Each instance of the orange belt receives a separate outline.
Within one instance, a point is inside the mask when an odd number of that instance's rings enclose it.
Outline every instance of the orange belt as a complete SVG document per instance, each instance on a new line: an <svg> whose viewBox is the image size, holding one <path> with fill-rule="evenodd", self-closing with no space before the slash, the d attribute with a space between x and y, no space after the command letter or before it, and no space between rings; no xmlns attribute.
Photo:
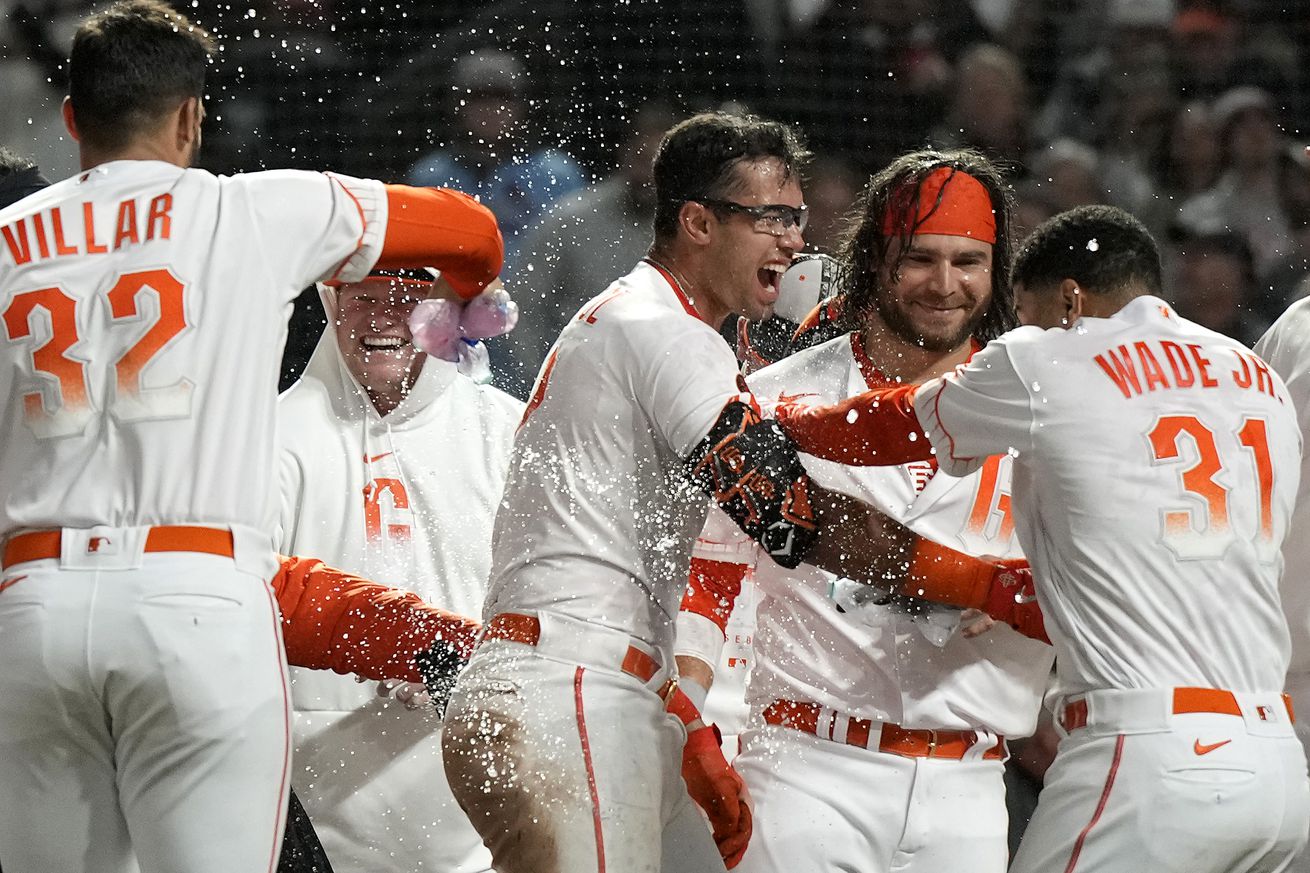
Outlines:
<svg viewBox="0 0 1310 873"><path fill-rule="evenodd" d="M198 552L230 558L234 556L233 536L230 530L206 527L177 525L151 527L147 533L144 552ZM9 538L4 547L2 563L3 569L19 563L61 557L62 534L58 529L21 533ZM88 552L95 553L97 542L93 537L88 547Z"/></svg>
<svg viewBox="0 0 1310 873"><path fill-rule="evenodd" d="M979 733L974 731L949 730L907 729L892 724L882 722L878 750L907 757L945 758L959 760L964 758L969 749L979 741ZM872 720L836 715L821 727L818 722L822 708L818 704L783 700L776 700L764 710L763 716L766 723L800 730L830 740L835 739L835 727L837 718L847 718L846 744L867 748L874 724ZM987 760L1003 760L1006 754L1004 739L998 736L996 745L984 751L981 757Z"/></svg>
<svg viewBox="0 0 1310 873"><path fill-rule="evenodd" d="M1234 694L1226 690L1194 687L1178 687L1173 690L1172 712L1176 714L1207 713L1241 716L1242 710ZM1088 722L1088 705L1085 699L1079 699L1066 704L1060 722L1065 731L1072 731L1086 726ZM1292 701L1289 695L1283 693L1282 697L1290 720L1295 722Z"/></svg>
<svg viewBox="0 0 1310 873"><path fill-rule="evenodd" d="M533 646L538 644L541 634L540 620L535 616L516 613L500 613L491 619L484 627L484 638L501 639ZM629 646L620 667L622 671L637 678L643 682L649 682L659 670L659 664L653 657L635 646Z"/></svg>

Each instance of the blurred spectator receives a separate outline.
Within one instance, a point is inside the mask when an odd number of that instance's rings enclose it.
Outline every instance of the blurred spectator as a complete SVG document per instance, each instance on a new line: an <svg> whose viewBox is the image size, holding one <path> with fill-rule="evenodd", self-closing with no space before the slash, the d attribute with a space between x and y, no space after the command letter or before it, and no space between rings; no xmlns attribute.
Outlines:
<svg viewBox="0 0 1310 873"><path fill-rule="evenodd" d="M1153 166L1153 174L1157 181L1161 197L1174 212L1188 198L1206 191L1217 181L1220 169L1220 152L1217 126L1210 105L1201 101L1191 101L1179 107L1174 113L1168 132L1157 153Z"/></svg>
<svg viewBox="0 0 1310 873"><path fill-rule="evenodd" d="M1191 235L1206 235L1232 231L1243 236L1253 256L1256 274L1262 276L1280 259L1291 253L1290 225L1281 203L1281 156L1285 142L1280 132L1272 98L1266 93L1253 87L1238 87L1227 92L1214 103L1215 122L1219 131L1221 176L1211 188L1183 203L1177 221L1180 228Z"/></svg>
<svg viewBox="0 0 1310 873"><path fill-rule="evenodd" d="M499 50L481 49L459 58L452 69L453 125L449 142L419 159L409 170L409 181L415 184L450 187L478 196L497 216L505 241L507 260L513 257L523 234L554 201L584 186L582 169L570 156L555 148L538 148L526 134L528 120L522 92L526 83L523 65L515 56Z"/></svg>
<svg viewBox="0 0 1310 873"><path fill-rule="evenodd" d="M658 100L644 105L635 118L635 127L621 149L618 170L593 187L560 199L539 223L525 234L514 259L506 263L505 282L523 312L517 327L508 336L489 342L498 387L525 399L539 367L562 328L584 303L601 292L613 276L626 273L645 255L650 245L653 216L652 161L661 136L675 121L672 108Z"/></svg>
<svg viewBox="0 0 1310 873"><path fill-rule="evenodd" d="M1173 24L1173 61L1181 94L1186 98L1212 100L1238 86L1254 86L1269 95L1274 106L1291 117L1299 116L1299 97L1290 70L1282 69L1260 50L1260 46L1244 42L1243 22L1218 2L1192 2L1182 8Z"/></svg>
<svg viewBox="0 0 1310 873"><path fill-rule="evenodd" d="M1091 50L1065 64L1036 120L1035 131L1039 139L1049 141L1064 136L1099 145L1109 136L1104 124L1113 113L1102 102L1120 93L1112 88L1114 80L1139 70L1162 68L1167 64L1169 45L1169 28L1174 16L1174 0L1108 0L1104 8L1104 25L1095 28L1083 26L1076 17L1066 23L1071 45L1088 44Z"/></svg>
<svg viewBox="0 0 1310 873"><path fill-rule="evenodd" d="M1103 119L1098 125L1105 137L1101 144L1098 176L1107 203L1123 208L1140 218L1153 233L1160 234L1167 229L1174 210L1159 207L1157 182L1152 172L1154 163L1169 135L1176 97L1166 64L1155 63L1139 66L1110 81L1111 89L1102 105Z"/></svg>
<svg viewBox="0 0 1310 873"><path fill-rule="evenodd" d="M1184 317L1250 345L1263 334L1271 321L1259 311L1251 252L1241 235L1229 233L1183 236L1172 245L1173 281L1166 286L1173 289L1175 306Z"/></svg>
<svg viewBox="0 0 1310 873"><path fill-rule="evenodd" d="M837 156L819 155L812 162L807 171L804 187L804 198L808 207L809 219L804 235L807 250L816 250L828 253L836 251L846 228L847 216L866 179L849 161Z"/></svg>
<svg viewBox="0 0 1310 873"><path fill-rule="evenodd" d="M1027 85L1020 62L1011 52L996 45L984 43L971 47L961 57L954 74L946 117L935 128L931 136L932 144L942 148L973 147L995 160L1021 161L1027 152L1030 124Z"/></svg>
<svg viewBox="0 0 1310 873"><path fill-rule="evenodd" d="M1260 277L1261 303L1264 315L1271 321L1278 317L1289 303L1303 295L1299 288L1310 274L1310 156L1301 144L1289 144L1283 150L1280 163L1280 203L1290 229L1289 253L1277 260L1267 272Z"/></svg>
<svg viewBox="0 0 1310 873"><path fill-rule="evenodd" d="M987 33L968 4L949 4L942 0L834 0L812 26L787 44L776 114L801 124L816 152L843 155L869 173L882 167L899 153L922 144L945 106L954 61L969 46L987 39Z"/></svg>
<svg viewBox="0 0 1310 873"><path fill-rule="evenodd" d="M1028 165L1031 169L1029 176L1016 186L1014 225L1016 238L1021 240L1041 222L1075 206L1106 202L1098 178L1099 156L1095 149L1083 143L1069 139L1060 139L1030 155Z"/></svg>
<svg viewBox="0 0 1310 873"><path fill-rule="evenodd" d="M0 140L32 158L44 168L49 177L58 180L75 174L79 168L76 145L65 130L60 109L66 89L62 66L76 28L91 6L89 0L39 0L35 2L0 1Z"/></svg>

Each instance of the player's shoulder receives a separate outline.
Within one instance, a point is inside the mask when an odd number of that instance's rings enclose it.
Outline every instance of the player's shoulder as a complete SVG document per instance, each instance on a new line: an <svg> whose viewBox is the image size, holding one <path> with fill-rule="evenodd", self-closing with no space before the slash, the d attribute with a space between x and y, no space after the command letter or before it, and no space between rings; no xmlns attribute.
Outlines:
<svg viewBox="0 0 1310 873"><path fill-rule="evenodd" d="M756 395L767 398L804 393L832 394L836 398L844 393L846 376L849 372L853 357L850 334L844 333L825 342L791 354L747 377L748 384Z"/></svg>
<svg viewBox="0 0 1310 873"><path fill-rule="evenodd" d="M1255 351L1272 364L1272 359L1295 353L1300 358L1310 346L1310 296L1293 302L1256 343L1254 347Z"/></svg>

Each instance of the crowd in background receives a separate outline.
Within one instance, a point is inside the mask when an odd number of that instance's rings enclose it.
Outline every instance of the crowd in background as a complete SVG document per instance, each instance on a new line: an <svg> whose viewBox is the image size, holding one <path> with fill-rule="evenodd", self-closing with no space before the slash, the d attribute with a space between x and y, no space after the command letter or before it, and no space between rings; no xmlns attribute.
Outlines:
<svg viewBox="0 0 1310 873"><path fill-rule="evenodd" d="M1142 218L1166 247L1173 302L1187 316L1250 343L1289 302L1310 289L1310 161L1305 153L1310 106L1302 79L1310 43L1310 3L1272 0L816 0L508 0L473 5L445 0L251 0L236 4L194 0L187 11L225 38L208 91L209 123L200 165L217 172L326 165L356 175L456 187L480 195L502 222L507 244L505 279L524 311L520 329L492 350L500 384L522 396L563 321L646 251L650 222L649 162L657 134L690 109L733 105L800 125L817 156L804 187L812 218L806 241L820 250L835 246L845 212L867 176L901 151L921 145L974 146L1006 163L1018 198L1019 232L1075 204L1102 202L1122 206ZM53 180L77 169L58 116L64 55L75 24L91 5L83 0L0 0L1 143L33 157ZM318 330L293 331L292 344L311 345Z"/></svg>

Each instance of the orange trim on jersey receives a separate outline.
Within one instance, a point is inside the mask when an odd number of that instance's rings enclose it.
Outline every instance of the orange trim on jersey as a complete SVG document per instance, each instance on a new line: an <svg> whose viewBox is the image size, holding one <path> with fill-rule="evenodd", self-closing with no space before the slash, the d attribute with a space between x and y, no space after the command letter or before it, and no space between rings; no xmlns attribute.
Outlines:
<svg viewBox="0 0 1310 873"><path fill-rule="evenodd" d="M538 378L532 394L525 408L516 431L523 428L529 417L543 402L551 374L556 363L558 355L558 347L552 349Z"/></svg>
<svg viewBox="0 0 1310 873"><path fill-rule="evenodd" d="M937 393L933 398L932 415L938 427L947 438L949 448L948 455L954 461L971 461L976 459L959 457L956 453L955 441L953 436L945 426L940 413L940 401L946 387L952 383L947 379L943 379Z"/></svg>
<svg viewBox="0 0 1310 873"><path fill-rule="evenodd" d="M1078 835L1064 873L1073 873L1086 839L1091 830L1102 815L1107 804L1115 780L1122 756L1125 736L1121 734L1117 738L1113 758L1102 793L1097 806L1091 819Z"/></svg>
<svg viewBox="0 0 1310 873"><path fill-rule="evenodd" d="M582 681L585 670L580 666L575 670L574 689L575 711L592 809L597 856L597 873L605 873L606 865L605 860L603 830L597 784L585 719L582 692Z"/></svg>
<svg viewBox="0 0 1310 873"><path fill-rule="evenodd" d="M358 211L361 223L361 230L354 251L342 261L341 265L334 273L329 282L335 282L351 259L363 248L364 240L368 230L368 224L366 213L358 199L354 194L341 180L330 174L326 174L331 181L341 187Z"/></svg>
<svg viewBox="0 0 1310 873"><path fill-rule="evenodd" d="M912 405L919 385L904 385L865 392L831 405L809 406L782 404L778 406L775 415L780 426L801 451L823 459L854 466L886 466L933 459L932 447L921 428Z"/></svg>
<svg viewBox="0 0 1310 873"><path fill-rule="evenodd" d="M388 216L385 239L375 270L421 267L436 267L462 300L472 299L498 275L503 264L504 244L495 218L487 208L469 196L449 189L386 185Z"/></svg>
<svg viewBox="0 0 1310 873"><path fill-rule="evenodd" d="M686 312L697 320L704 322L704 318L695 308L690 298L681 287L678 281L667 268L649 258L642 258L644 262L655 268L668 283Z"/></svg>
<svg viewBox="0 0 1310 873"><path fill-rule="evenodd" d="M283 697L284 745L281 785L273 817L274 822L285 822L288 801L286 796L289 786L289 771L292 755L291 705L287 671L284 666L286 655L285 649L274 634L281 688ZM279 848L283 831L281 827L274 828L268 871L272 873L277 870L279 859ZM267 589L273 628L277 628L281 619L279 612L279 605L275 600L271 590Z"/></svg>
<svg viewBox="0 0 1310 873"><path fill-rule="evenodd" d="M4 591L16 584L28 578L28 574L24 574L6 580L2 583L0 583L0 592Z"/></svg>
<svg viewBox="0 0 1310 873"><path fill-rule="evenodd" d="M862 332L857 331L850 333L850 338L852 353L868 388L873 389L888 387L899 384L881 372L867 355Z"/></svg>
<svg viewBox="0 0 1310 873"><path fill-rule="evenodd" d="M696 557L692 557L688 584L681 603L680 610L697 614L709 619L726 635L726 626L748 569L748 565Z"/></svg>

